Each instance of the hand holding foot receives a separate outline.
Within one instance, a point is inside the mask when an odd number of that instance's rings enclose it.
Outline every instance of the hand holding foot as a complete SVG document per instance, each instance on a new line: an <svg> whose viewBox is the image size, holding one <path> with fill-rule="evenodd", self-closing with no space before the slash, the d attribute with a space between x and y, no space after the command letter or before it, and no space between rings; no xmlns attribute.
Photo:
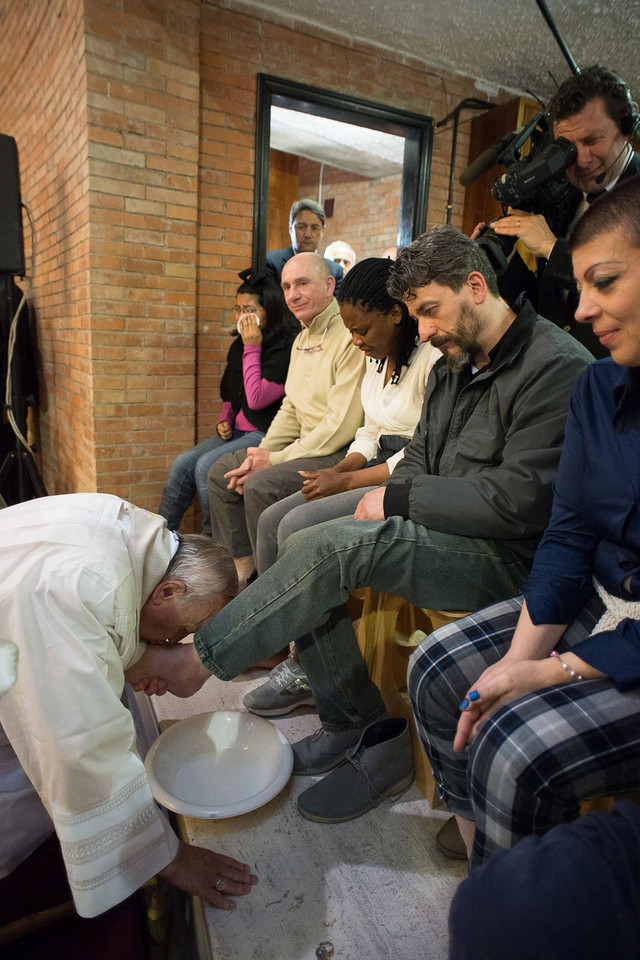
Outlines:
<svg viewBox="0 0 640 960"><path fill-rule="evenodd" d="M146 693L149 697L153 694L162 695L167 692L183 698L190 697L199 690L211 675L199 659L195 646L190 643L170 645L149 645L140 660L125 670L125 678L132 686L134 690Z"/></svg>

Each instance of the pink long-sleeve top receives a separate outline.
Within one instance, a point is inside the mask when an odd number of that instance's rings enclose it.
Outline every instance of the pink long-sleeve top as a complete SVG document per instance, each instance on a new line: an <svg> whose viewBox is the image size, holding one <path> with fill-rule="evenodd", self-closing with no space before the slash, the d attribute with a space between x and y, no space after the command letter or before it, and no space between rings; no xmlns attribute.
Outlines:
<svg viewBox="0 0 640 960"><path fill-rule="evenodd" d="M257 344L243 346L243 381L248 404L253 409L262 409L284 396L284 385L262 378L261 361L262 344ZM247 418L241 409L235 414L231 403L227 401L223 404L219 421L227 421L231 426L243 431L252 431L257 429Z"/></svg>

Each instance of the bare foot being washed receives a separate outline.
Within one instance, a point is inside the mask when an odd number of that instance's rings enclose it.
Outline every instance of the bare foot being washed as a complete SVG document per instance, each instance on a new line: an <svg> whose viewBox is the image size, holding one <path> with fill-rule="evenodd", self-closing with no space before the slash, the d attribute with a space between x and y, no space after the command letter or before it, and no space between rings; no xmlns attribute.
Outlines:
<svg viewBox="0 0 640 960"><path fill-rule="evenodd" d="M134 690L143 692L150 696L153 694L162 695L167 692L183 698L190 697L199 690L211 675L202 664L192 643L184 644L180 643L172 645L148 645L146 651L139 661L125 670L125 678L132 686Z"/></svg>

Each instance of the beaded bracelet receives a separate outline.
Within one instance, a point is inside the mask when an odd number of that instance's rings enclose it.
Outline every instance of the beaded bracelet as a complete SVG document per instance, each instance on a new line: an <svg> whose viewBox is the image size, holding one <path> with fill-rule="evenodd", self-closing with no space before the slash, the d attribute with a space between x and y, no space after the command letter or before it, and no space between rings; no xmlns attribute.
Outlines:
<svg viewBox="0 0 640 960"><path fill-rule="evenodd" d="M555 650L550 653L550 657L556 658L559 664L570 676L572 680L582 680L583 678L580 674L570 668L570 667L560 656Z"/></svg>

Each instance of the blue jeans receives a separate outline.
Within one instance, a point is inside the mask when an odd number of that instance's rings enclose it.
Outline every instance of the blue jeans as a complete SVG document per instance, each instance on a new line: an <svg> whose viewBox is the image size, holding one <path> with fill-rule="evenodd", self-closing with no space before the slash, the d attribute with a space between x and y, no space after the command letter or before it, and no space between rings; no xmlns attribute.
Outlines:
<svg viewBox="0 0 640 960"><path fill-rule="evenodd" d="M532 542L486 540L443 534L394 516L383 521L357 521L346 517L302 530L289 538L279 559L195 634L195 646L204 666L222 680L230 680L248 667L278 652L287 642L296 641L302 665L309 679L323 726L330 731L362 727L384 713L384 705L376 687L371 681L344 604L352 590L366 586L400 595L418 606L451 609L476 609L519 592L528 575L533 549Z"/></svg>
<svg viewBox="0 0 640 960"><path fill-rule="evenodd" d="M166 519L169 529L177 530L184 514L191 504L197 489L201 505L203 534L211 535L211 524L207 483L207 474L211 466L222 454L251 446L257 446L266 434L260 431L241 431L234 428L232 439L225 441L216 435L205 440L196 446L180 454L172 464L166 486L163 491L158 513Z"/></svg>

